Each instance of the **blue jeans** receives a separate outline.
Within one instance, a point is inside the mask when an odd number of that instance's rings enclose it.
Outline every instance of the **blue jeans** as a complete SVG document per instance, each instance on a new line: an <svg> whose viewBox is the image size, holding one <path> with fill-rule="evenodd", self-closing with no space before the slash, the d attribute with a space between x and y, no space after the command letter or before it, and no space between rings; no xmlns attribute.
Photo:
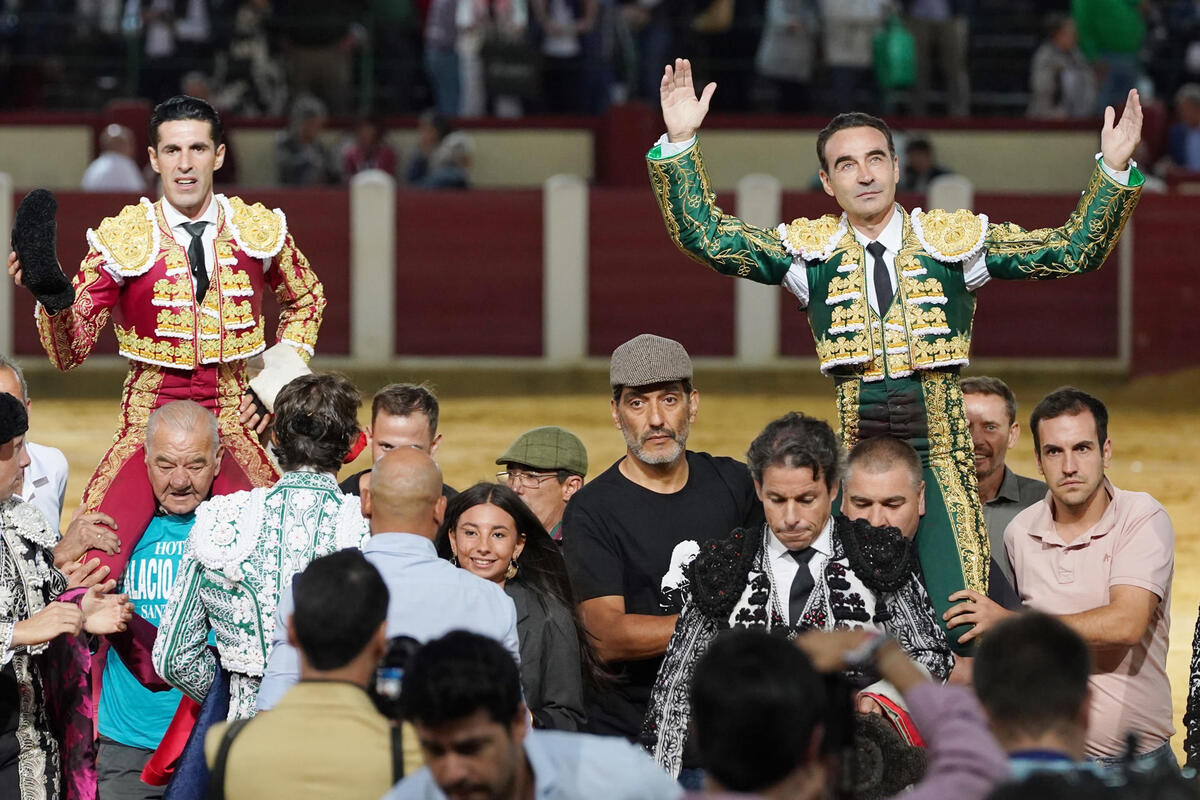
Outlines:
<svg viewBox="0 0 1200 800"><path fill-rule="evenodd" d="M1133 759L1133 765L1150 769L1162 763L1166 763L1178 768L1177 760L1168 741L1150 751L1137 755ZM1088 759L1106 772L1114 772L1120 768L1124 761L1123 757L1097 757Z"/></svg>
<svg viewBox="0 0 1200 800"><path fill-rule="evenodd" d="M432 86L435 108L441 114L448 117L458 116L460 109L460 81L459 58L455 50L441 50L430 48L426 50L424 59L426 71Z"/></svg>

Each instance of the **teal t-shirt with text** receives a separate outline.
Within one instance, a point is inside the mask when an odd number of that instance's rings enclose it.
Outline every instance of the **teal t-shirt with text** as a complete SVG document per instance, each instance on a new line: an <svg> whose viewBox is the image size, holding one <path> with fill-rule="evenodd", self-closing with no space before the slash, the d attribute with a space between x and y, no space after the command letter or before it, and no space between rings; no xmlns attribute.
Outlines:
<svg viewBox="0 0 1200 800"><path fill-rule="evenodd" d="M142 686L123 663L116 651L109 648L98 711L98 730L100 734L124 745L152 749L158 746L182 698L180 690L153 692ZM187 538L195 519L194 513L185 516L163 515L154 517L131 555L119 589L128 595L136 613L157 626L169 599L175 578L178 573Z"/></svg>

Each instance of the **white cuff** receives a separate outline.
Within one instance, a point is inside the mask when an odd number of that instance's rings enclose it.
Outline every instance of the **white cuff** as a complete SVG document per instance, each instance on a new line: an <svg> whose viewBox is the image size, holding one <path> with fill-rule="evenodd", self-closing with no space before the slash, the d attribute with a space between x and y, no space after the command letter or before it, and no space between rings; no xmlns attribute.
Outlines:
<svg viewBox="0 0 1200 800"><path fill-rule="evenodd" d="M1128 186L1130 181L1131 172L1131 168L1137 166L1137 162L1131 159L1127 168L1119 171L1113 169L1106 164L1102 157L1102 153L1097 153L1095 157L1098 161L1103 171L1113 180L1121 185Z"/></svg>
<svg viewBox="0 0 1200 800"><path fill-rule="evenodd" d="M695 135L685 142L669 142L668 134L664 133L660 137L655 144L660 148L660 158L669 158L675 156L691 147L696 143L697 139Z"/></svg>

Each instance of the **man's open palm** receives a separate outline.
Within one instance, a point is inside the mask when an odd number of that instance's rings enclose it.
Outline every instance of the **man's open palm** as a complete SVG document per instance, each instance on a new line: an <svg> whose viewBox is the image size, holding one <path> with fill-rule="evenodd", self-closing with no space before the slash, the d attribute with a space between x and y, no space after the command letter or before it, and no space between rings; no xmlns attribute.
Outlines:
<svg viewBox="0 0 1200 800"><path fill-rule="evenodd" d="M710 83L705 86L701 95L697 97L693 83L690 61L686 59L676 59L674 66L666 65L660 87L660 102L669 140L673 142L682 142L694 137L709 109L709 104L716 88L716 83Z"/></svg>
<svg viewBox="0 0 1200 800"><path fill-rule="evenodd" d="M1143 117L1139 96L1136 89L1131 89L1119 122L1114 123L1115 111L1112 106L1106 107L1104 123L1101 133L1101 149L1104 160L1110 168L1117 170L1126 169L1140 141Z"/></svg>

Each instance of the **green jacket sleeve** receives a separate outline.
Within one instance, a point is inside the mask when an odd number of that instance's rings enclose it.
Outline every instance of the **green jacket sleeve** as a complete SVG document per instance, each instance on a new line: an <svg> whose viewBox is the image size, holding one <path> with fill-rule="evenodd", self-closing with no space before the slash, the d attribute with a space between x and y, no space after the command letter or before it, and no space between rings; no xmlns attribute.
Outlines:
<svg viewBox="0 0 1200 800"><path fill-rule="evenodd" d="M780 284L792 264L792 258L774 231L745 223L741 219L725 214L716 206L715 197L697 145L669 159L656 158L657 148L646 158L651 184L669 234L677 247L692 259L725 275L741 277L765 284Z"/></svg>
<svg viewBox="0 0 1200 800"><path fill-rule="evenodd" d="M1144 176L1132 167L1129 187L1118 184L1097 164L1076 208L1062 227L1027 230L1013 223L989 224L984 246L986 250L986 266L992 278L1014 280L1039 280L1054 279L1096 270L1102 265L1115 245L1140 196Z"/></svg>

